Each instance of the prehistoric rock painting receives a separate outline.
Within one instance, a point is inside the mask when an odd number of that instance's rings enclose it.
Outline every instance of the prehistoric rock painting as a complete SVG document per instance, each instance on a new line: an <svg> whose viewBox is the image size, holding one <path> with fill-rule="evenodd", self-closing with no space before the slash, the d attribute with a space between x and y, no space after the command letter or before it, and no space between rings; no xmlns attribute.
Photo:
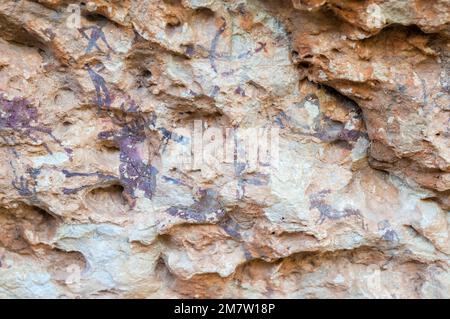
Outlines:
<svg viewBox="0 0 450 319"><path fill-rule="evenodd" d="M246 189L245 191L246 185L265 186L269 184L270 176L266 174L259 173L251 174L245 174L245 170L248 164L239 162L236 158L234 163L235 171L235 175L237 179L236 199L242 199L245 195Z"/></svg>
<svg viewBox="0 0 450 319"><path fill-rule="evenodd" d="M102 183L106 182L110 182L117 181L117 177L110 175L106 175L99 172L90 173L76 172L72 172L65 169L63 169L62 172L66 178L85 177L96 177L98 181ZM95 184L84 185L76 188L68 188L64 187L63 189L63 193L67 195L73 194L77 193L82 190L97 185L97 183Z"/></svg>
<svg viewBox="0 0 450 319"><path fill-rule="evenodd" d="M390 221L385 220L378 223L378 229L383 233L381 238L386 241L395 244L397 244L400 240L398 236L398 233L393 229L392 228L389 222Z"/></svg>
<svg viewBox="0 0 450 319"><path fill-rule="evenodd" d="M305 123L299 122L294 119L283 111L280 111L278 115L274 118L274 123L278 125L282 130L288 127L296 134L313 137L317 138L326 143L330 143L338 141L343 141L349 143L355 142L361 137L368 138L367 133L358 129L348 129L344 123L334 120L321 112L315 117L312 125ZM305 103L310 103L317 106L320 111L320 102L316 95L313 94L306 97L299 105L295 105L296 108L305 109ZM358 123L362 121L361 113L356 110L352 110L350 114L351 116L350 124ZM351 107L354 108L353 104Z"/></svg>
<svg viewBox="0 0 450 319"><path fill-rule="evenodd" d="M188 207L180 206L176 206L170 207L166 212L172 216L178 217L192 223L197 223L216 222L222 219L225 214L225 212L221 205L217 200L217 196L213 190L201 189L199 192L199 199L192 205Z"/></svg>
<svg viewBox="0 0 450 319"><path fill-rule="evenodd" d="M37 201L37 192L36 188L37 184L37 178L42 171L39 169L28 167L26 170L25 175L19 175L12 163L10 163L14 176L12 183L11 181L12 186L16 189L19 194L20 195L28 199L33 202L33 201Z"/></svg>
<svg viewBox="0 0 450 319"><path fill-rule="evenodd" d="M180 0L85 1L14 1L0 1L0 298L343 298L450 298L449 220L450 194L449 1L252 0L226 1ZM272 145L279 151L274 166Z"/></svg>
<svg viewBox="0 0 450 319"><path fill-rule="evenodd" d="M316 209L320 212L320 216L317 222L318 224L322 224L326 220L338 220L349 217L355 217L360 220L363 228L364 228L364 221L363 217L361 213L358 209L350 208L346 208L342 210L335 209L330 205L326 203L326 197L332 192L329 190L323 190L310 196L310 209Z"/></svg>
<svg viewBox="0 0 450 319"><path fill-rule="evenodd" d="M156 190L156 180L158 172L157 168L142 157L140 148L147 140L149 134L154 131L159 131L163 138L161 142L162 147L170 140L180 143L186 143L186 137L178 135L163 127L156 127L156 119L155 114L146 115L139 111L139 107L134 100L128 98L120 105L120 112L116 112L111 109L112 98L104 77L99 73L102 69L97 72L87 65L86 68L95 88L96 96L95 104L98 106L99 115L110 119L112 123L119 127L118 129L99 133L98 137L100 141L106 141L112 143L118 147L120 153L119 157L120 161L119 171L119 175L116 179L124 188L124 195L132 205L137 197L137 191L142 191L146 198L151 199ZM96 176L99 181L109 181L114 180L113 176L90 172L86 173L66 174L66 177L83 176ZM71 194L92 186L94 185L84 185L74 189L64 189L64 193Z"/></svg>
<svg viewBox="0 0 450 319"><path fill-rule="evenodd" d="M145 131L147 122L141 118L126 124L120 131L113 131L101 132L98 139L112 141L119 147L120 153L120 179L125 189L125 193L133 198L136 197L135 191L139 190L143 191L146 197L151 198L156 190L156 181L157 169L150 164L147 164L141 156L138 147L139 144L145 141L146 137Z"/></svg>
<svg viewBox="0 0 450 319"><path fill-rule="evenodd" d="M96 98L95 103L98 107L100 109L104 109L109 110L111 103L112 102L110 93L106 84L106 82L104 78L98 73L91 68L91 66L87 65L84 67L86 68L91 79L95 87L96 94Z"/></svg>
<svg viewBox="0 0 450 319"><path fill-rule="evenodd" d="M113 48L109 44L104 33L103 28L106 24L106 21L102 21L99 25L95 25L87 27L80 28L79 31L80 33L88 42L87 46L84 53L91 53L95 48L99 53L104 53L99 46L98 41L101 40L108 50L107 56L109 57L110 52L114 52ZM88 30L90 32L88 35Z"/></svg>
<svg viewBox="0 0 450 319"><path fill-rule="evenodd" d="M64 148L61 141L54 136L51 129L42 125L38 121L38 109L25 99L17 97L12 99L8 99L0 92L0 138L8 145L13 146L16 142L16 138L13 134L18 134L20 138L25 138L39 144L42 136L47 137L63 148L66 153L70 154L73 151L69 148ZM53 154L53 153L49 146L44 142L41 143L48 153Z"/></svg>
<svg viewBox="0 0 450 319"><path fill-rule="evenodd" d="M190 57L194 52L197 49L208 52L208 57L210 64L211 69L217 74L222 75L220 76L225 77L230 76L241 69L237 68L229 68L229 66L237 62L242 62L251 58L256 54L263 52L267 52L267 43L259 41L257 41L257 47L253 49L249 49L242 52L238 54L234 54L224 53L218 52L218 46L224 33L228 29L226 28L231 28L224 17L220 17L221 23L216 31L209 48L206 48L201 45L198 45L195 47L190 46L186 53ZM216 62L227 62L227 71L221 71Z"/></svg>
<svg viewBox="0 0 450 319"><path fill-rule="evenodd" d="M227 25L226 21L222 16L222 24L216 32L216 33L211 43L210 56L209 56L211 67L214 71L216 74L217 72L216 59L217 57L216 52L218 43L221 36L225 30L225 29Z"/></svg>

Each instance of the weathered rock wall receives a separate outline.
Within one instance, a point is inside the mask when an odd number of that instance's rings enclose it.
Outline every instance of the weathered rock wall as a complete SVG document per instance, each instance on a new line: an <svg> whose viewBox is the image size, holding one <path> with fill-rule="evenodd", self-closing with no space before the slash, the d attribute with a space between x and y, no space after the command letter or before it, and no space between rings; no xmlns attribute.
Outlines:
<svg viewBox="0 0 450 319"><path fill-rule="evenodd" d="M450 298L450 212L450 110L449 87L450 59L450 2L446 0L265 0L100 0L90 1L42 0L0 0L0 297L96 298L227 297L256 298Z"/></svg>

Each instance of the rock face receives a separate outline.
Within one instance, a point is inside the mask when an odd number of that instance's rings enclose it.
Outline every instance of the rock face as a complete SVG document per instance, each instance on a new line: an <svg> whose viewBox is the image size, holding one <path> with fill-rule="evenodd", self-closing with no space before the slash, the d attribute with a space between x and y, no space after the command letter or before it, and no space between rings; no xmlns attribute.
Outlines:
<svg viewBox="0 0 450 319"><path fill-rule="evenodd" d="M224 298L450 298L450 94L450 2L421 0L267 0L129 0L123 1L1 0L0 13L0 297L91 298L160 298L165 297Z"/></svg>

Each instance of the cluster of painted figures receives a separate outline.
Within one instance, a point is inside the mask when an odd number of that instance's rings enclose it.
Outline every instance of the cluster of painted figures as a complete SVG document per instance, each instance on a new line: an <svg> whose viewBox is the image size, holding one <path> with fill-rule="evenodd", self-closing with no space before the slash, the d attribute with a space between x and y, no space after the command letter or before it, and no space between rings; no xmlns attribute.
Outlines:
<svg viewBox="0 0 450 319"><path fill-rule="evenodd" d="M139 193L151 200L156 190L158 170L152 163L151 159L142 158L140 148L146 141L149 134L159 134L160 145L154 147L159 148L170 140L180 143L183 138L162 127L157 127L155 114L145 115L133 99L127 96L120 107L120 111L111 109L114 99L102 74L103 68L100 64L91 65L87 63L84 67L95 89L95 101L99 116L109 118L118 129L98 133L98 141L111 143L119 150L120 164L118 174L107 174L98 171L90 172L76 172L63 169L61 171L67 179L93 177L94 183L72 188L63 187L62 192L67 195L72 195L84 190L104 184L118 183L124 188L123 194L132 208ZM62 141L55 137L51 129L39 124L38 111L27 99L17 97L9 100L4 94L0 94L0 138L4 144L8 145L14 159L10 163L14 177L11 183L18 193L33 203L39 205L38 193L36 188L41 169L28 166L21 175L15 164L20 158L20 154L15 146L17 136L31 140L33 143L42 145L49 154L53 154L52 149L42 140L41 135L48 137L64 150L71 161L73 157L73 150L63 145ZM211 189L199 189L199 199L190 207L173 206L167 210L168 214L199 223L208 221L209 216L222 221L224 229L231 231L225 222L224 211L215 191ZM80 34L88 41L85 51L87 55L95 49L110 58L110 54L114 52L103 31L104 24L79 29ZM319 224L326 219L338 219L350 216L362 217L358 210L348 209L338 211L325 203L324 198L329 192L325 191L311 195L310 206L320 212ZM259 47L237 56L225 56L217 52L218 43L227 26L224 18L212 41L209 51L209 59L212 70L218 74L217 59L233 60L247 58L266 49L266 43L259 43ZM328 142L333 140L354 141L360 137L360 131L347 131L341 126L330 136L331 129L320 124L324 121L317 120L314 128L307 127L317 132L312 135ZM270 182L267 175L245 177L245 163L234 162L235 174L238 181L237 197L241 199L244 195L246 184L266 185ZM289 127L290 118L283 111L273 121L282 129ZM184 182L168 176L162 176L162 180L180 185ZM97 42L101 40L108 50L104 53ZM328 120L328 126L337 126ZM157 149L150 153L156 154L161 150ZM239 87L239 94L246 94ZM315 98L310 96L305 99Z"/></svg>

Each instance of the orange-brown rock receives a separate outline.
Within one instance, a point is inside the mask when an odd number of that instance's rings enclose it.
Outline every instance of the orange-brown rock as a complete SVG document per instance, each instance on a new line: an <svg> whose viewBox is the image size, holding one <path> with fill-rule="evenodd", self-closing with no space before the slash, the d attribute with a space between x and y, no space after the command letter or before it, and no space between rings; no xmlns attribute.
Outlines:
<svg viewBox="0 0 450 319"><path fill-rule="evenodd" d="M0 2L0 298L450 298L450 231L449 32L450 10L448 1L254 0L155 0L103 1L24 0Z"/></svg>

